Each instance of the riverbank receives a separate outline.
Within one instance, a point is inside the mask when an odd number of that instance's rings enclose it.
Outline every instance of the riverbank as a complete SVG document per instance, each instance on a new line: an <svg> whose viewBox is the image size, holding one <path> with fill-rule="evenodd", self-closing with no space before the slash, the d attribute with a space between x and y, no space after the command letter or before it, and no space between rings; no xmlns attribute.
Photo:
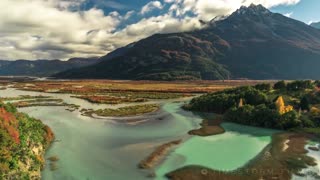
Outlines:
<svg viewBox="0 0 320 180"><path fill-rule="evenodd" d="M271 179L278 179L287 180L291 179L293 174L298 174L303 177L303 174L299 174L302 169L308 166L315 166L316 164L314 159L306 155L307 153L305 146L306 146L308 137L304 134L286 133L281 133L279 134L275 134L272 139L272 143L268 146L255 158L245 166L236 170L231 172L219 171L211 169L206 167L196 166L187 166L176 170L167 174L167 178L174 180L183 179L187 179L191 177L198 180L215 179L242 180ZM285 150L284 148L287 142L288 147Z"/></svg>
<svg viewBox="0 0 320 180"><path fill-rule="evenodd" d="M41 179L41 171L45 165L45 160L44 156L55 137L51 129L39 120L30 117L25 114L18 112L14 106L10 104L4 104L0 101L0 135L1 139L0 144L0 179Z"/></svg>
<svg viewBox="0 0 320 180"><path fill-rule="evenodd" d="M172 141L159 146L159 147L156 148L147 158L143 160L139 163L138 167L142 169L150 169L155 167L159 162L162 159L169 153L172 148L178 145L183 141L181 140L174 140L176 141Z"/></svg>
<svg viewBox="0 0 320 180"><path fill-rule="evenodd" d="M192 135L203 136L210 136L224 133L225 131L225 129L221 127L221 123L224 122L220 119L222 118L217 118L213 120L203 120L201 124L201 128L189 131L188 134Z"/></svg>

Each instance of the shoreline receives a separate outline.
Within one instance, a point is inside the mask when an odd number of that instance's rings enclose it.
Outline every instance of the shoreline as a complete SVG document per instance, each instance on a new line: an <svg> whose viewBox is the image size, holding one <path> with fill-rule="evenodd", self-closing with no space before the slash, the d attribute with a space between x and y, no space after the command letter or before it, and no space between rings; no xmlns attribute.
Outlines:
<svg viewBox="0 0 320 180"><path fill-rule="evenodd" d="M177 140L166 143L159 146L148 156L139 163L138 166L141 169L150 169L155 167L172 149L176 146L182 143L182 142L181 138L180 140Z"/></svg>
<svg viewBox="0 0 320 180"><path fill-rule="evenodd" d="M271 143L253 159L245 166L236 170L227 172L221 171L216 170L205 167L193 165L183 167L173 171L166 174L166 177L173 180L184 179L192 175L195 178L200 180L213 179L220 179L237 180L244 179L249 180L278 178L279 179L290 179L294 174L298 174L301 170L307 168L306 165L311 166L315 166L316 164L315 159L307 155L308 152L305 148L307 144L308 136L304 134L299 134L284 132L286 133L280 133L273 135ZM285 142L288 142L288 147L285 152L283 149Z"/></svg>
<svg viewBox="0 0 320 180"><path fill-rule="evenodd" d="M204 120L200 123L201 127L198 129L191 130L187 133L190 135L195 135L204 137L207 136L211 136L225 133L225 129L220 125L224 122L220 119L222 118L217 117L219 118L217 118L213 120Z"/></svg>

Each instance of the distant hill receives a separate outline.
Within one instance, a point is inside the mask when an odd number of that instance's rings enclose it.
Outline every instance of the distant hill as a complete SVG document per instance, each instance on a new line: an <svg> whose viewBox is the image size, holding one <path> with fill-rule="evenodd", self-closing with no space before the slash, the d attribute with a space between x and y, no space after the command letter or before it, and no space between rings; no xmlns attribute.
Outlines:
<svg viewBox="0 0 320 180"><path fill-rule="evenodd" d="M208 27L197 31L180 33L164 34L157 34L137 42L114 52L115 56L110 58L102 57L100 63L91 66L69 70L53 76L60 78L94 78L170 80L199 79L208 80L238 78L261 79L320 79L320 31L302 22L289 18L277 13L272 13L267 9L260 5L252 5L248 7L242 7L226 18L217 18L220 20L208 22Z"/></svg>
<svg viewBox="0 0 320 180"><path fill-rule="evenodd" d="M59 72L74 68L77 68L91 65L96 63L99 62L98 58L72 58L67 61L53 60L34 60L36 61L22 60L10 61L0 60L0 76L39 76L41 77L46 76L50 76Z"/></svg>
<svg viewBox="0 0 320 180"><path fill-rule="evenodd" d="M310 26L315 27L315 28L320 29L320 22L314 22L316 23L311 23Z"/></svg>

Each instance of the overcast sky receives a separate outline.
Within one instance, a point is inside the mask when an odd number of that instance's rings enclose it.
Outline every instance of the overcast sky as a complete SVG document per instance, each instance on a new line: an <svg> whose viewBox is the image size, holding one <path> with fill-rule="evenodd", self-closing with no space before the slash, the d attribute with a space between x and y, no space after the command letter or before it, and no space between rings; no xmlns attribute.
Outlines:
<svg viewBox="0 0 320 180"><path fill-rule="evenodd" d="M219 15L228 15L234 11L242 5L261 4L270 9L274 12L278 12L291 17L308 23L312 21L320 21L320 15L319 10L320 4L320 0L161 0L157 1L137 0L27 0L0 0L0 59L6 60L25 59L33 60L36 59L67 59L71 57L83 57L102 56L115 49L123 46L156 33L164 33L186 31L201 28L199 20L203 20L207 21Z"/></svg>

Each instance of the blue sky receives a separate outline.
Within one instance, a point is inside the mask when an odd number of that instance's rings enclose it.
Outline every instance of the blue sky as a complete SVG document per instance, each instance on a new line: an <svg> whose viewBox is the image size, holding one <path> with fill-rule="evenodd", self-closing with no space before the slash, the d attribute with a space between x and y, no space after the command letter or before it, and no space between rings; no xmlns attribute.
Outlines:
<svg viewBox="0 0 320 180"><path fill-rule="evenodd" d="M300 0L300 2L294 5L280 5L275 7L269 8L274 12L278 12L282 14L291 14L291 16L289 17L308 23L312 21L320 21L320 0ZM117 1L111 0L86 0L82 5L81 9L89 9L95 7L103 9L105 12L107 14L113 11L117 11L122 14L124 14L128 11L132 10L137 11L146 4L151 1L147 0L115 0ZM157 15L162 12L158 11L155 11L145 16ZM168 6L164 7L163 11L167 11ZM162 4L165 1L161 0ZM137 19L140 17L136 17Z"/></svg>
<svg viewBox="0 0 320 180"><path fill-rule="evenodd" d="M0 59L6 60L25 59L60 59L65 60L72 57L83 57L102 56L118 48L147 37L157 33L167 33L189 31L202 28L204 27L198 20L208 21L217 16L228 15L243 5L247 6L252 3L257 4L261 4L275 12L285 14L295 19L308 23L312 21L320 21L320 15L319 10L320 4L320 0L34 0L30 1L24 0L0 0Z"/></svg>
<svg viewBox="0 0 320 180"><path fill-rule="evenodd" d="M289 6L284 6L282 5L277 7L271 8L272 11L277 12L284 14L288 13L292 13L291 18L292 18L308 23L312 21L320 21L320 0L301 0L298 4Z"/></svg>

